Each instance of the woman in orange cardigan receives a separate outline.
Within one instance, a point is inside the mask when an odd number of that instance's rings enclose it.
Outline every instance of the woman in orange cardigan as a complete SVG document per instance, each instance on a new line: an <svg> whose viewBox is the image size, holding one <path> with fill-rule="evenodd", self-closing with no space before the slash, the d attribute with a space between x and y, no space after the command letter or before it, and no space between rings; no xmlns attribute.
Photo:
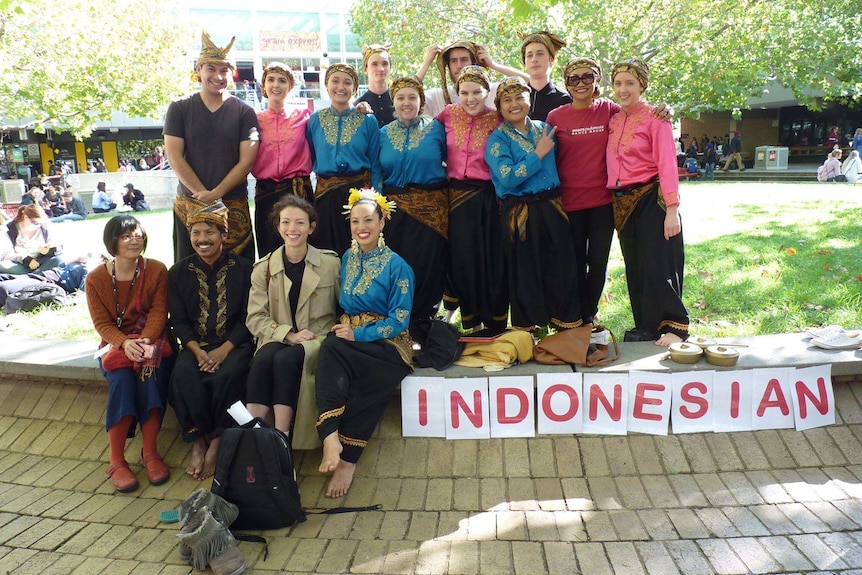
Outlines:
<svg viewBox="0 0 862 575"><path fill-rule="evenodd" d="M108 220L103 235L104 243L113 260L93 270L87 277L86 292L89 309L94 325L102 340L100 349L110 348L98 360L109 385L106 421L110 447L110 466L107 471L116 490L123 493L137 489L139 482L124 458L125 438L134 436L136 422L141 424L143 444L141 459L151 485L165 484L171 474L157 450L157 437L165 407L173 353L166 336L167 316L167 270L164 263L142 257L147 244L147 235L137 219L128 215L120 215Z"/></svg>

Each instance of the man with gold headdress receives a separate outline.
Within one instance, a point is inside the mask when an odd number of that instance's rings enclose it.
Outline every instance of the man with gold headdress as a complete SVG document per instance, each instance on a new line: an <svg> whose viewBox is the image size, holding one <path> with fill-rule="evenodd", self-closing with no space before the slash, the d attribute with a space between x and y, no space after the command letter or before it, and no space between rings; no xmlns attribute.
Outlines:
<svg viewBox="0 0 862 575"><path fill-rule="evenodd" d="M425 60L415 75L420 81L424 81L425 76L432 63L435 63L440 76L442 88L430 88L425 91L425 113L432 117L436 117L446 105L458 101L458 95L454 85L457 81L462 68L469 65L479 65L487 69L492 69L505 76L518 76L528 80L528 76L523 72L514 68L500 64L492 59L486 48L468 40L460 40L442 47L438 44L432 44L426 49ZM497 84L492 82L486 101L486 107L493 109ZM453 85L449 87L447 80L447 71Z"/></svg>
<svg viewBox="0 0 862 575"><path fill-rule="evenodd" d="M169 321L182 346L170 380L169 399L181 424L184 441L194 444L187 473L200 481L214 474L219 440L224 429L233 423L225 411L232 403L245 398L245 383L250 361L254 351L251 335L246 326L246 318L252 263L226 249L225 244L229 234L228 209L221 200L190 212L186 218L193 255L177 262L168 272L168 303Z"/></svg>
<svg viewBox="0 0 862 575"><path fill-rule="evenodd" d="M194 79L201 82L200 91L186 98L171 103L166 114L164 132L166 153L171 166L179 180L178 193L174 203L174 260L178 261L192 254L188 233L188 216L199 208L221 199L229 209L230 230L225 249L254 260L254 245L246 179L258 151L258 121L254 110L231 95L228 89L232 81L234 66L228 57L234 38L223 48L218 47L204 30L202 34L202 49L195 67Z"/></svg>
<svg viewBox="0 0 862 575"><path fill-rule="evenodd" d="M367 103L376 118L381 128L395 120L394 108L389 89L388 81L391 69L390 44L363 45L362 51L363 57L363 65L368 81L368 90L354 102L358 108L362 102Z"/></svg>
<svg viewBox="0 0 862 575"><path fill-rule="evenodd" d="M551 73L557 51L566 46L566 42L553 33L546 31L539 31L528 34L521 34L522 44L521 51L522 61L529 76L530 102L529 119L545 121L549 112L558 107L572 102L571 96L564 90L558 90L551 81Z"/></svg>

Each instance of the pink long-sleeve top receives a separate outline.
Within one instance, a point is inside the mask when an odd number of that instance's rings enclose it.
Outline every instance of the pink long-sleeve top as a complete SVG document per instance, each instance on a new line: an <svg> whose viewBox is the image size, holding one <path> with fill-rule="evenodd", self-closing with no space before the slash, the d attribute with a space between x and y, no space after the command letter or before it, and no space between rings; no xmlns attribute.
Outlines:
<svg viewBox="0 0 862 575"><path fill-rule="evenodd" d="M280 181L310 174L312 167L312 161L309 144L306 138L306 125L312 113L309 109L286 108L278 113L270 108L258 114L260 146L254 165L251 171L255 178Z"/></svg>
<svg viewBox="0 0 862 575"><path fill-rule="evenodd" d="M502 121L497 111L493 109L489 109L476 116L471 116L458 104L450 104L435 118L445 126L446 133L447 155L447 174L450 179L463 180L480 180L487 181L491 179L489 168L484 159L484 155L488 137Z"/></svg>
<svg viewBox="0 0 862 575"><path fill-rule="evenodd" d="M658 176L660 186L666 205L679 205L679 178L675 144L670 123L656 118L654 114L654 107L640 101L628 110L622 110L611 118L609 124L610 133L607 149L608 188L612 190L647 182Z"/></svg>

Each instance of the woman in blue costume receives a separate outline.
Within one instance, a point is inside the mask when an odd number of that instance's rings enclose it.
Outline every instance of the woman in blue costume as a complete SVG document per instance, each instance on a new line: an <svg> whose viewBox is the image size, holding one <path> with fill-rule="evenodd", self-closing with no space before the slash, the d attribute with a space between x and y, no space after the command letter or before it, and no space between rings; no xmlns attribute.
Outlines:
<svg viewBox="0 0 862 575"><path fill-rule="evenodd" d="M380 159L386 196L397 205L397 209L387 227L387 242L390 248L402 257L413 269L416 277L415 292L411 321L435 316L443 294L448 254L448 195L445 165L446 151L446 130L440 122L420 115L425 103L423 85L411 76L394 80L390 87L397 119L381 129Z"/></svg>
<svg viewBox="0 0 862 575"><path fill-rule="evenodd" d="M317 423L318 434L323 444L323 457L318 471L333 474L325 492L327 497L338 498L345 495L350 487L357 462L395 389L411 370L412 343L407 329L413 300L414 273L404 260L385 245L382 234L385 223L395 205L372 189L354 190L350 193L347 205L353 244L343 257L339 304L345 313L322 344L318 365L316 392L319 416Z"/></svg>
<svg viewBox="0 0 862 575"><path fill-rule="evenodd" d="M328 67L325 76L325 84L331 103L330 107L315 112L308 121L306 135L310 145L317 182L314 197L319 219L315 240L315 247L334 250L341 256L350 245L350 231L341 215L342 207L347 201L350 188L380 186L379 144L380 140L379 125L374 116L365 114L351 105L351 99L356 95L359 79L356 70L349 65L338 63Z"/></svg>
<svg viewBox="0 0 862 575"><path fill-rule="evenodd" d="M530 106L529 87L521 78L510 77L499 83L495 104L505 121L488 138L485 156L496 192L502 203L503 249L507 264L512 325L516 328L530 330L552 324L557 330L577 327L582 324L577 274L571 263L574 259L574 249L568 229L568 219L562 205L554 149L554 128L528 117Z"/></svg>

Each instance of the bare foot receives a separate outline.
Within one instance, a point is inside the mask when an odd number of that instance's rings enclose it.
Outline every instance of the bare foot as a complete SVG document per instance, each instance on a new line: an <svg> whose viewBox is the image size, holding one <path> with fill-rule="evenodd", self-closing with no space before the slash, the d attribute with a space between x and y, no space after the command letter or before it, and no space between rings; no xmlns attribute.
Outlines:
<svg viewBox="0 0 862 575"><path fill-rule="evenodd" d="M356 466L356 463L349 463L340 459L338 464L326 489L326 497L331 498L340 498L346 495L351 485Z"/></svg>
<svg viewBox="0 0 862 575"><path fill-rule="evenodd" d="M323 453L321 462L319 468L319 472L325 474L335 472L341 461L340 456L343 449L336 431L326 437L323 442Z"/></svg>
<svg viewBox="0 0 862 575"><path fill-rule="evenodd" d="M187 474L199 480L203 477L200 476L204 466L205 457L208 447L208 443L205 437L201 436L195 440L193 445L190 463L185 470Z"/></svg>
<svg viewBox="0 0 862 575"><path fill-rule="evenodd" d="M659 339L655 341L655 345L659 346L668 347L674 343L682 342L682 338L672 333L664 333Z"/></svg>
<svg viewBox="0 0 862 575"><path fill-rule="evenodd" d="M213 476L216 467L217 461L218 448L220 441L220 437L216 437L211 440L205 456L204 463L201 475L198 479L203 480Z"/></svg>

